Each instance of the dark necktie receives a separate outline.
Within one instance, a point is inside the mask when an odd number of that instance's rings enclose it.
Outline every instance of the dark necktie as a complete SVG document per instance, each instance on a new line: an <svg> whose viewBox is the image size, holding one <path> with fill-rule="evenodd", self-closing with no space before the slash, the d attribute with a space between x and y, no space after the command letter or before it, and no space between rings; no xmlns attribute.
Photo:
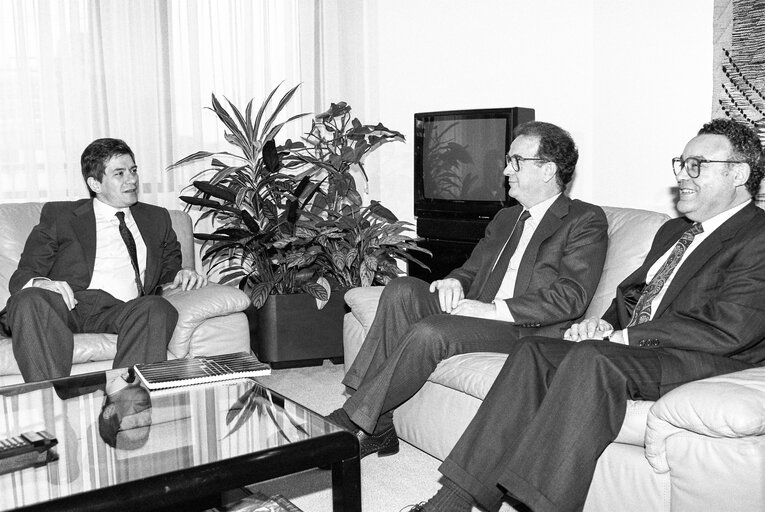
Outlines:
<svg viewBox="0 0 765 512"><path fill-rule="evenodd" d="M123 211L119 211L115 214L119 221L119 232L127 248L134 271L135 282L139 296L144 295L138 264L136 244L132 234L126 224L124 219L125 215Z"/></svg>
<svg viewBox="0 0 765 512"><path fill-rule="evenodd" d="M685 252L692 242L697 234L702 233L703 229L701 223L694 223L681 237L672 250L668 258L659 269L648 285L643 291L635 307L631 320L628 325L628 328L645 322L650 320L651 316L651 306L652 302L658 294L665 286L674 269L677 267Z"/></svg>
<svg viewBox="0 0 765 512"><path fill-rule="evenodd" d="M505 277L510 260L517 247L523 232L525 221L530 217L530 213L525 209L521 214L507 242L494 267L482 288L481 292L478 297L479 301L488 303L493 301Z"/></svg>

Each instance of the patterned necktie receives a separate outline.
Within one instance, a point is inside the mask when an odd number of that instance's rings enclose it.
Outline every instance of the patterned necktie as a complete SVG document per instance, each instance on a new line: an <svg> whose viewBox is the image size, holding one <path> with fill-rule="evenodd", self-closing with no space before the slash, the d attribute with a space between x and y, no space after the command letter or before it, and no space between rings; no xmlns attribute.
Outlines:
<svg viewBox="0 0 765 512"><path fill-rule="evenodd" d="M134 276L137 289L139 296L144 295L143 285L142 284L138 264L136 244L133 236L126 224L124 219L125 215L123 211L119 211L115 214L119 221L119 232L127 248L134 271Z"/></svg>
<svg viewBox="0 0 765 512"><path fill-rule="evenodd" d="M521 214L508 241L489 276L483 286L477 300L487 303L493 301L505 277L510 260L517 247L524 229L525 221L530 217L530 213L525 209Z"/></svg>
<svg viewBox="0 0 765 512"><path fill-rule="evenodd" d="M651 304L660 291L664 288L670 276L681 260L685 252L692 242L697 234L702 233L703 229L701 223L694 223L681 237L672 250L668 258L659 269L648 285L643 291L635 307L632 318L627 327L631 327L645 322L651 320Z"/></svg>

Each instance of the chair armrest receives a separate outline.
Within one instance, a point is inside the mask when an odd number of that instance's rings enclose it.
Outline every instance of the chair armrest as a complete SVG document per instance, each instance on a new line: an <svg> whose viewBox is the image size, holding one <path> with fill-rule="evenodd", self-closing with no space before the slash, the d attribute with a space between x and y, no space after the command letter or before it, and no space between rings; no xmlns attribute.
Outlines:
<svg viewBox="0 0 765 512"><path fill-rule="evenodd" d="M380 297L384 288L383 286L372 286L368 287L359 287L353 288L347 291L344 296L344 300L351 310L351 312L361 325L364 331L364 336L367 333L374 319Z"/></svg>
<svg viewBox="0 0 765 512"><path fill-rule="evenodd" d="M671 391L655 403L648 414L646 433L646 457L657 472L662 473L669 471L666 442L672 435L689 433L712 438L739 438L765 435L765 367L742 371L701 380L685 384Z"/></svg>
<svg viewBox="0 0 765 512"><path fill-rule="evenodd" d="M204 287L194 290L183 291L178 289L166 290L163 296L177 309L179 316L173 336L168 346L168 351L178 358L184 357L189 353L192 334L201 323L208 319L243 311L250 303L249 299L246 294L239 289L223 285L211 283Z"/></svg>

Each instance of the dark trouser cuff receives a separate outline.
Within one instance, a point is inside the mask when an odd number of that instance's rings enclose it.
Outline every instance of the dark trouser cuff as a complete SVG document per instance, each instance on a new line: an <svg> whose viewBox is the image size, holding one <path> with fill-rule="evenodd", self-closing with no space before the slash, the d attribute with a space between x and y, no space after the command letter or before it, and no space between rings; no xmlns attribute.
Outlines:
<svg viewBox="0 0 765 512"><path fill-rule="evenodd" d="M495 512L499 510L502 504L503 494L495 484L491 483L487 484L479 481L459 466L452 459L447 458L438 469L445 476L465 491L470 494L477 503L490 512Z"/></svg>
<svg viewBox="0 0 765 512"><path fill-rule="evenodd" d="M564 509L558 504L552 502L531 484L511 470L504 470L498 485L505 489L509 495L526 505L535 512L559 512Z"/></svg>

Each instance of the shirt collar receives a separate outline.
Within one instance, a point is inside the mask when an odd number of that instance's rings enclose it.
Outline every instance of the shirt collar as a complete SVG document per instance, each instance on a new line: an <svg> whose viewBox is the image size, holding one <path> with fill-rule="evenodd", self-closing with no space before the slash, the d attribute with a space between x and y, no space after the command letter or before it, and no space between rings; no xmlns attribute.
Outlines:
<svg viewBox="0 0 765 512"><path fill-rule="evenodd" d="M531 218L537 222L541 221L544 216L553 203L557 200L561 193L559 193L535 205L528 209L530 214Z"/></svg>
<svg viewBox="0 0 765 512"><path fill-rule="evenodd" d="M750 200L744 202L718 214L711 218L701 223L703 228L704 232L708 234L712 232L749 204Z"/></svg>
<svg viewBox="0 0 765 512"><path fill-rule="evenodd" d="M97 198L93 198L93 207L96 218L105 219L115 219L115 213L122 210L125 214L125 218L128 219L132 217L129 207L125 208L115 208L103 202Z"/></svg>

